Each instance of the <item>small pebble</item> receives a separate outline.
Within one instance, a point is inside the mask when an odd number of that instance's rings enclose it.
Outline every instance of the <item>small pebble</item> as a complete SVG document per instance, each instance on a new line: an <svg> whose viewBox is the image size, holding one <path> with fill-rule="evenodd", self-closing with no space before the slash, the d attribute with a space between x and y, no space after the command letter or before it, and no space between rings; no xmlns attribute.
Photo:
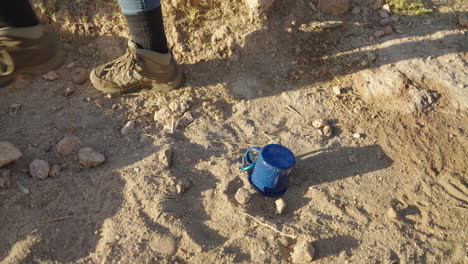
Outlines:
<svg viewBox="0 0 468 264"><path fill-rule="evenodd" d="M71 69L75 67L75 63L73 62L69 63L66 67L67 69Z"/></svg>
<svg viewBox="0 0 468 264"><path fill-rule="evenodd" d="M382 30L378 30L374 32L374 37L379 38L385 35L385 32Z"/></svg>
<svg viewBox="0 0 468 264"><path fill-rule="evenodd" d="M396 210L394 208L390 207L387 212L387 216L390 218L396 219L397 217L398 219L398 214Z"/></svg>
<svg viewBox="0 0 468 264"><path fill-rule="evenodd" d="M12 143L4 141L0 141L0 167L1 167L20 158L22 155L21 151L12 144Z"/></svg>
<svg viewBox="0 0 468 264"><path fill-rule="evenodd" d="M322 131L324 136L329 137L333 136L332 135L332 130L331 126L327 125L323 127Z"/></svg>
<svg viewBox="0 0 468 264"><path fill-rule="evenodd" d="M184 193L190 188L191 184L190 180L184 178L180 180L179 181L176 185L176 191L178 194L182 194Z"/></svg>
<svg viewBox="0 0 468 264"><path fill-rule="evenodd" d="M86 69L84 68L78 68L77 71L77 73L73 76L72 81L74 83L80 85L85 83L88 79L88 73Z"/></svg>
<svg viewBox="0 0 468 264"><path fill-rule="evenodd" d="M76 88L72 87L68 87L63 93L64 98L65 97L69 97L73 95L76 91Z"/></svg>
<svg viewBox="0 0 468 264"><path fill-rule="evenodd" d="M362 60L364 61L361 61L360 65L363 67L367 66L368 64L367 60Z"/></svg>
<svg viewBox="0 0 468 264"><path fill-rule="evenodd" d="M105 157L104 155L89 147L86 147L79 150L79 161L82 166L86 168L96 167L105 161Z"/></svg>
<svg viewBox="0 0 468 264"><path fill-rule="evenodd" d="M60 176L61 171L61 167L58 165L53 165L50 170L49 175L49 177L54 178L56 178Z"/></svg>
<svg viewBox="0 0 468 264"><path fill-rule="evenodd" d="M336 95L340 95L341 93L341 88L339 86L335 86L331 89L333 89L333 93Z"/></svg>
<svg viewBox="0 0 468 264"><path fill-rule="evenodd" d="M42 180L46 178L49 175L50 169L48 162L47 162L43 160L36 159L32 161L29 167L29 171L32 177L34 177Z"/></svg>
<svg viewBox="0 0 468 264"><path fill-rule="evenodd" d="M47 73L48 74L43 75L43 78L48 81L53 81L57 80L59 76L58 75L55 71L51 71Z"/></svg>
<svg viewBox="0 0 468 264"><path fill-rule="evenodd" d="M366 53L368 61L373 62L377 60L377 56L373 53L371 52L367 52L369 53Z"/></svg>
<svg viewBox="0 0 468 264"><path fill-rule="evenodd" d="M132 120L133 121L129 121L122 127L121 132L122 135L127 135L131 133L135 128L136 124L136 122Z"/></svg>
<svg viewBox="0 0 468 264"><path fill-rule="evenodd" d="M312 123L312 126L315 128L319 129L322 128L327 125L325 120L323 119L316 119L318 120L314 120Z"/></svg>
<svg viewBox="0 0 468 264"><path fill-rule="evenodd" d="M361 134L359 133L355 133L354 132L353 137L357 139L361 138Z"/></svg>
<svg viewBox="0 0 468 264"><path fill-rule="evenodd" d="M386 35L394 34L393 33L393 28L390 26L386 26L383 30Z"/></svg>
<svg viewBox="0 0 468 264"><path fill-rule="evenodd" d="M275 201L276 209L276 213L279 214L283 214L287 207L287 205L284 199L282 198L279 199Z"/></svg>
<svg viewBox="0 0 468 264"><path fill-rule="evenodd" d="M170 148L171 147L165 147L161 150L160 151L158 157L161 163L165 168L169 168L171 165L172 156L172 152Z"/></svg>
<svg viewBox="0 0 468 264"><path fill-rule="evenodd" d="M388 13L392 12L391 11L390 6L389 4L386 4L382 6L382 10Z"/></svg>
<svg viewBox="0 0 468 264"><path fill-rule="evenodd" d="M239 204L244 205L248 204L250 200L252 195L248 190L244 188L241 188L236 192L235 197L236 200Z"/></svg>
<svg viewBox="0 0 468 264"><path fill-rule="evenodd" d="M78 149L80 144L80 140L78 137L74 136L65 136L64 138L57 143L57 147L56 148L57 152L65 156L67 156L71 154Z"/></svg>
<svg viewBox="0 0 468 264"><path fill-rule="evenodd" d="M379 13L380 17L384 19L389 18L389 14L386 12L382 10L380 10Z"/></svg>

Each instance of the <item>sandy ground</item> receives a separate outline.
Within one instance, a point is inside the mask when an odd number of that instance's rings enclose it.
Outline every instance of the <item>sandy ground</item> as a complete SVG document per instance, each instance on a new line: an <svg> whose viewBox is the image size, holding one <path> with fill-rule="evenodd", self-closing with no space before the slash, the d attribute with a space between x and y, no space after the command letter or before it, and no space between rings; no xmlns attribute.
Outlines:
<svg viewBox="0 0 468 264"><path fill-rule="evenodd" d="M57 70L58 80L48 81L39 76L22 76L12 85L0 91L0 140L14 143L25 155L2 169L10 172L11 188L0 190L0 263L291 263L290 255L299 241L310 240L316 251L314 263L467 263L467 215L468 201L467 170L468 90L466 30L456 24L458 15L467 5L436 2L439 12L425 17L400 16L396 28L402 31L377 38L373 34L381 28L377 11L370 8L367 15L349 13L342 17L329 17L312 10L304 1L278 1L265 16L252 16L236 1L216 6L194 22L187 19L185 13L165 5L169 41L187 76L186 86L164 95L148 90L128 95L108 96L93 89L89 83L78 85L71 82L80 67L88 70L122 53L125 48L126 29L112 11L116 3L104 2L93 10L106 15L94 25L78 22L71 24L50 23L50 28L57 32L68 55L65 65ZM294 151L298 160L289 189L282 197L288 204L282 215L275 214L275 199L262 196L251 187L245 174L239 170L241 157L249 146L260 146L279 142ZM106 155L106 162L96 168L86 169L79 164L77 152L65 157L57 153L56 145L64 136L78 136L82 147L91 147ZM41 180L29 176L28 168L32 159L42 159L61 167L60 177ZM153 113L182 101L188 102L193 120L176 123L181 115L154 122ZM239 188L246 188L253 195L246 205L239 204L234 197ZM332 136L325 136L311 123L322 118L332 127ZM167 148L172 151L171 166L167 168L159 159L160 152ZM127 121L136 121L136 127L127 135L121 135L121 129ZM329 28L322 23L339 19L343 25ZM74 14L79 6L69 6L59 15ZM191 186L184 192L178 191L178 184L189 181ZM70 87L77 91L67 98L63 92Z"/></svg>

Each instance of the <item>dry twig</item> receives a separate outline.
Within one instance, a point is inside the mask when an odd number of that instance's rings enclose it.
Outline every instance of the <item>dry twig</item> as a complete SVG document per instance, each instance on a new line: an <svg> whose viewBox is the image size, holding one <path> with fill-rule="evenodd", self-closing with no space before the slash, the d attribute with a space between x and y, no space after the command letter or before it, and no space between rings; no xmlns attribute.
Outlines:
<svg viewBox="0 0 468 264"><path fill-rule="evenodd" d="M280 231L273 227L267 224L261 222L251 215L247 213L241 212L240 213L247 216L251 218L255 221L262 226L263 226L267 227L283 236L285 236L289 237L293 239L296 239L296 236L287 234L281 231Z"/></svg>

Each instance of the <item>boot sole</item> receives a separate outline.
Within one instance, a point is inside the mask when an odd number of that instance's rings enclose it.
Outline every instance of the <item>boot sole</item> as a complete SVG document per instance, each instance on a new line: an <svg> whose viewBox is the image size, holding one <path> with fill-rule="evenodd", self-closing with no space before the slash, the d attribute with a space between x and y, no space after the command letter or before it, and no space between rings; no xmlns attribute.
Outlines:
<svg viewBox="0 0 468 264"><path fill-rule="evenodd" d="M95 70L92 71L90 75L90 80L94 87L98 90L105 93L110 94L126 94L136 92L143 89L151 89L157 91L164 92L168 92L179 88L183 85L184 81L184 75L180 69L178 69L178 73L175 79L171 83L170 85L166 83L156 83L158 82L144 84L126 88L125 89L113 88L108 88L97 85L101 80L95 73Z"/></svg>
<svg viewBox="0 0 468 264"><path fill-rule="evenodd" d="M48 71L56 69L62 65L64 61L64 51L59 47L57 47L57 51L56 54L46 61L37 65L27 67L23 68L9 76L4 80L0 82L0 88L6 87L6 86L10 84L15 80L15 76L19 74L40 74L45 73Z"/></svg>

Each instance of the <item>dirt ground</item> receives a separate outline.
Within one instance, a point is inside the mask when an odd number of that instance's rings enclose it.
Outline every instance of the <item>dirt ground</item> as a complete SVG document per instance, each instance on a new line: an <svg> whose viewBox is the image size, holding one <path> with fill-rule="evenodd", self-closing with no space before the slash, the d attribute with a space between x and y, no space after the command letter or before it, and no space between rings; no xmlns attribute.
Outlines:
<svg viewBox="0 0 468 264"><path fill-rule="evenodd" d="M43 6L42 20L58 35L67 55L64 66L56 70L59 79L50 82L39 76L20 76L11 86L0 90L0 141L10 141L22 151L23 157L1 169L10 171L12 186L0 190L0 263L291 263L290 255L298 240L309 239L316 250L314 263L468 263L468 187L467 183L468 131L468 31L457 23L458 14L468 11L465 1L433 1L434 12L426 16L401 15L392 24L396 32L380 37L374 35L381 27L379 14L372 1L354 1L352 7L362 8L359 14L348 13L340 17L327 16L312 9L307 1L277 0L267 14L253 15L241 1L212 2L195 10L164 4L168 37L173 52L186 74L186 85L165 95L148 90L126 95L106 95L95 90L88 81L81 86L72 82L79 68L90 69L125 52L127 31L114 1L67 1ZM296 154L297 162L289 189L282 197L287 203L286 211L280 215L275 213L275 198L264 197L251 187L246 174L239 169L241 156L249 146L260 146L270 143L282 143ZM64 157L56 152L56 143L69 134L80 138L81 146L91 147L106 155L106 162L95 168L86 169L79 164L77 153ZM41 180L29 176L28 168L32 159L42 159L61 167L60 177ZM154 121L154 112L182 101L188 102L193 120L178 121L178 116ZM235 198L236 191L244 186L253 194L247 205L240 205ZM332 136L326 136L311 124L318 119L323 119L332 127ZM171 167L167 168L159 159L159 152L166 148L172 149ZM127 135L121 135L121 128L129 121L136 121L136 127ZM177 191L179 183L189 180L191 186L184 192ZM77 91L70 96L64 96L64 90L71 87ZM261 225L251 217L277 230Z"/></svg>

